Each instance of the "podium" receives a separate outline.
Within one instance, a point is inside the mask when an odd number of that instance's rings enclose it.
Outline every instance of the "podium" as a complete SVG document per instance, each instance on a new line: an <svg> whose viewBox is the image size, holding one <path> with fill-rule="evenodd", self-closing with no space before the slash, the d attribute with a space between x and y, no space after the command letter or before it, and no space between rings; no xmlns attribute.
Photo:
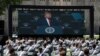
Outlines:
<svg viewBox="0 0 100 56"><path fill-rule="evenodd" d="M43 35L47 34L51 34L55 35L59 34L63 34L63 30L61 26L49 26L51 27L43 26L38 26L35 32L35 34L43 34Z"/></svg>

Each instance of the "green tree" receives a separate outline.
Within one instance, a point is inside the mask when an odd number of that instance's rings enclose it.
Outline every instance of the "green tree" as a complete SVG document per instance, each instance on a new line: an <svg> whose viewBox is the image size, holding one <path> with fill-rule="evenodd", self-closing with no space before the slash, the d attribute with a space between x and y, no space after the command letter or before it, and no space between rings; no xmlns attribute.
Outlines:
<svg viewBox="0 0 100 56"><path fill-rule="evenodd" d="M9 6L10 5L17 5L21 3L23 1L21 0L0 0L0 15L4 14L5 8L6 10Z"/></svg>

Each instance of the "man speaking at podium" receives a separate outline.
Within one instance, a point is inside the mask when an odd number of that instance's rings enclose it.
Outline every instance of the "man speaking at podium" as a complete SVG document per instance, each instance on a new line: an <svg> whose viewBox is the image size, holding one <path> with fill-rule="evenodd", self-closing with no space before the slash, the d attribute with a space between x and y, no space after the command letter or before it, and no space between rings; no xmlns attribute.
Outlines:
<svg viewBox="0 0 100 56"><path fill-rule="evenodd" d="M52 17L52 15L50 11L45 11L44 13L44 17L39 19L37 22L37 28L35 33L38 34L55 34L53 35L58 34L62 34L62 30L63 32L62 27L60 23L58 19L57 21L56 19Z"/></svg>

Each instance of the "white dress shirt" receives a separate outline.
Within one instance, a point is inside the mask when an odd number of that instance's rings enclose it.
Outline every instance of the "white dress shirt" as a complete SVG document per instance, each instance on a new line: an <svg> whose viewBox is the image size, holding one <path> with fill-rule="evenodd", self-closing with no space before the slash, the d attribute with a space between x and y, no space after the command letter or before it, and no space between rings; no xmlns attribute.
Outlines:
<svg viewBox="0 0 100 56"><path fill-rule="evenodd" d="M50 22L48 18L46 18L46 20L49 26L50 26Z"/></svg>

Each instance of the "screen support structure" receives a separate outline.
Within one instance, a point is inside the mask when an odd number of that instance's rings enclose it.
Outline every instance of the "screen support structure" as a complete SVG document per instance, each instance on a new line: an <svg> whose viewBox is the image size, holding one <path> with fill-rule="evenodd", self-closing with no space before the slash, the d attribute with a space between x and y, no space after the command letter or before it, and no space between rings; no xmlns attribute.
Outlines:
<svg viewBox="0 0 100 56"><path fill-rule="evenodd" d="M90 26L89 24L90 30L90 37L93 38L94 36L94 7L92 6L40 6L26 5L10 5L8 11L8 24L9 28L8 33L9 31L8 36L12 37L12 14L13 10L19 8L23 9L23 8L36 9L88 9L89 11L90 20L89 18L90 22ZM34 36L35 36L35 35L34 34ZM59 35L58 34L58 36L59 36ZM64 36L64 35L63 34L63 36Z"/></svg>

